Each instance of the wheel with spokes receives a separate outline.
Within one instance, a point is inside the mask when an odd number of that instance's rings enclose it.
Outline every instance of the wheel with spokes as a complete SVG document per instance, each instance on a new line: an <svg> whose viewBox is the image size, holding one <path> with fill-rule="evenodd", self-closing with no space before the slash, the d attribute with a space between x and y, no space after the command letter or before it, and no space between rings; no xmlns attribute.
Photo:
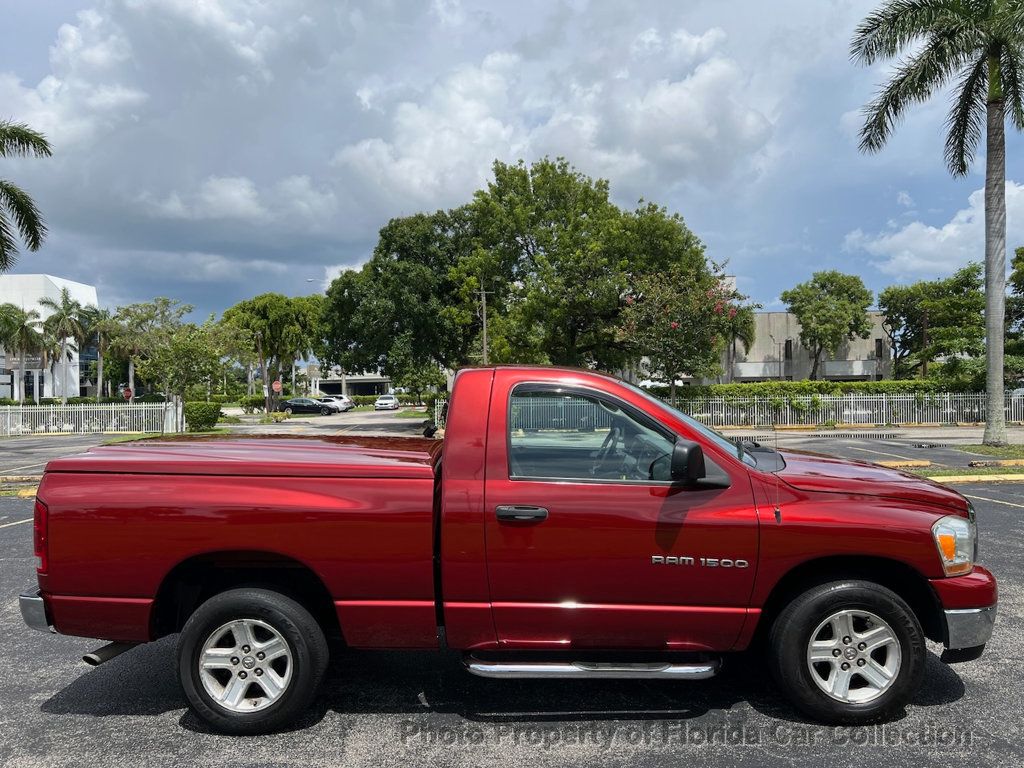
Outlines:
<svg viewBox="0 0 1024 768"><path fill-rule="evenodd" d="M246 588L223 592L203 603L189 619L182 631L178 647L178 674L187 697L196 713L218 731L239 734L266 733L286 726L303 712L313 700L327 666L328 650L322 629L306 609L290 598L269 590Z"/></svg>
<svg viewBox="0 0 1024 768"><path fill-rule="evenodd" d="M814 719L833 724L857 724L881 721L890 718L903 708L919 685L923 674L926 656L923 633L917 618L905 601L889 589L870 582L850 580L819 585L800 595L781 612L772 627L769 639L773 673L777 684L800 711Z"/></svg>

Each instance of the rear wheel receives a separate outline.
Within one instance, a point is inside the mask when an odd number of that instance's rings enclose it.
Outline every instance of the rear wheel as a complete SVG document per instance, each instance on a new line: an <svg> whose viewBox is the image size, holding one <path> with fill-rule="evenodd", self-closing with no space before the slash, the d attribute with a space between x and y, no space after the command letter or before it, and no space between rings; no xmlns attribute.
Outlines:
<svg viewBox="0 0 1024 768"><path fill-rule="evenodd" d="M246 588L224 592L203 603L188 620L182 631L178 646L178 675L192 709L218 732L240 734L269 733L288 725L303 713L313 701L327 666L329 652L322 629L306 609L290 598L269 590Z"/></svg>
<svg viewBox="0 0 1024 768"><path fill-rule="evenodd" d="M915 615L903 599L887 588L870 582L850 580L825 584L813 588L796 598L776 619L769 637L773 673L777 684L797 709L816 720L832 724L861 724L888 719L904 707L920 684L926 659L923 632Z"/></svg>
<svg viewBox="0 0 1024 768"><path fill-rule="evenodd" d="M291 415L293 413L293 409L291 407L287 407L283 410L287 415Z"/></svg>

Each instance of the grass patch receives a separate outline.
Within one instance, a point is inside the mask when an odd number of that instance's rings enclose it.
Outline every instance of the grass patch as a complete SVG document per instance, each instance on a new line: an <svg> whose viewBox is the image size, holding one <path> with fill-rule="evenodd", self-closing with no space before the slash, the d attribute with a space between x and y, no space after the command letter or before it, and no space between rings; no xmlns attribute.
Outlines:
<svg viewBox="0 0 1024 768"><path fill-rule="evenodd" d="M987 445L963 445L961 446L954 446L957 450L996 458L1011 459L1024 459L1024 445L989 446Z"/></svg>
<svg viewBox="0 0 1024 768"><path fill-rule="evenodd" d="M424 419L428 418L428 414L424 411L412 409L406 409L395 412L395 418L402 418L411 419L413 418Z"/></svg>
<svg viewBox="0 0 1024 768"><path fill-rule="evenodd" d="M158 437L160 436L160 433L140 433L136 434L130 434L113 436L103 442L102 445L109 445L130 442Z"/></svg>
<svg viewBox="0 0 1024 768"><path fill-rule="evenodd" d="M1024 474L1020 472L1016 472L1014 467L951 467L939 468L932 467L928 468L916 468L905 470L926 477L969 476L1003 475L1008 474Z"/></svg>
<svg viewBox="0 0 1024 768"><path fill-rule="evenodd" d="M238 424L242 423L242 418L235 416L223 416L218 419L218 424Z"/></svg>

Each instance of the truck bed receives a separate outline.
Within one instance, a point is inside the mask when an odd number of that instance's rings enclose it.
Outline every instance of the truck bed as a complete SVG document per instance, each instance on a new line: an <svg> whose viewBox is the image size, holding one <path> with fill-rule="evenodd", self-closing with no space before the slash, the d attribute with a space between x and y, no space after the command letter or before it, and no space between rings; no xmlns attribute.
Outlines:
<svg viewBox="0 0 1024 768"><path fill-rule="evenodd" d="M69 472L191 475L276 475L302 477L432 478L442 443L424 438L388 437L334 437L300 436L290 437L258 436L239 438L224 438L214 436L156 439L96 447L84 453L52 460L47 467L47 473Z"/></svg>

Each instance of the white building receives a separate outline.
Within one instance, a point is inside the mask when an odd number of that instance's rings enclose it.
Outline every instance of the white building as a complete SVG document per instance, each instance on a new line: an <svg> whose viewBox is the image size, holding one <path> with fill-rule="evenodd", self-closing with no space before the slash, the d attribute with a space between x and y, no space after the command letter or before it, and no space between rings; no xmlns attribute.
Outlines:
<svg viewBox="0 0 1024 768"><path fill-rule="evenodd" d="M96 287L49 275L39 274L2 274L0 278L0 304L10 303L27 310L35 309L44 321L50 312L38 303L45 297L59 302L62 289L67 289L72 299L85 306L98 306ZM71 361L64 364L57 362L52 370L43 370L41 355L26 355L23 387L26 401L49 397L78 396L80 392L81 371L79 351L71 350ZM16 398L17 387L14 382L20 363L17 355L0 347L0 398Z"/></svg>

